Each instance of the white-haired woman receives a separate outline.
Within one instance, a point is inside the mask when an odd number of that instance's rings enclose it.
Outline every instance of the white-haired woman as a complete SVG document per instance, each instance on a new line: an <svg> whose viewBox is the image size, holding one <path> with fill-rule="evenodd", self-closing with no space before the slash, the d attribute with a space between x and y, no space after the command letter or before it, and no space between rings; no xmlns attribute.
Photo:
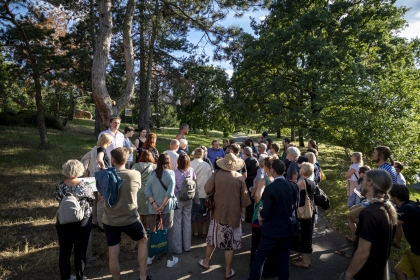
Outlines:
<svg viewBox="0 0 420 280"><path fill-rule="evenodd" d="M341 279L384 279L386 264L390 254L392 240L393 240L395 227L397 223L397 216L396 211L392 204L388 201L388 193L394 183L391 176L387 171L380 169L374 169L366 172L362 185L368 203L363 203L365 208L359 213L359 223L356 232L356 239L354 243L354 251L351 262L346 271L341 275Z"/></svg>
<svg viewBox="0 0 420 280"><path fill-rule="evenodd" d="M363 166L362 152L354 152L351 156L351 160L352 164L349 169L345 174L345 176L347 180L347 196L349 197L357 187L358 186L359 174L359 167Z"/></svg>
<svg viewBox="0 0 420 280"><path fill-rule="evenodd" d="M91 185L89 183L76 178L83 175L84 169L83 164L77 160L68 160L62 167L62 172L67 178L56 186L54 196L60 204L65 195L72 195L76 197L81 207L84 211L84 215L82 220L78 222L65 224L60 224L59 220L57 217L56 226L59 244L59 264L61 279L69 279L71 270L70 263L71 253L74 245L74 263L77 279L83 279L83 275L86 262L86 253L88 242L92 227L91 208L94 197Z"/></svg>
<svg viewBox="0 0 420 280"><path fill-rule="evenodd" d="M299 149L296 147L290 147L286 150L288 151L287 156L287 158L290 162L290 164L287 169L287 179L292 181L296 183L299 175L299 169L298 165L297 160L301 154Z"/></svg>

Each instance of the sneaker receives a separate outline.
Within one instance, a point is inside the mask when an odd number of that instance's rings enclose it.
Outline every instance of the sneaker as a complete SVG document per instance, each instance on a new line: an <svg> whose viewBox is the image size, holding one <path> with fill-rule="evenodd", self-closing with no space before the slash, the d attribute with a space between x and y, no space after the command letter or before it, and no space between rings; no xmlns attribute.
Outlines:
<svg viewBox="0 0 420 280"><path fill-rule="evenodd" d="M170 268L177 264L179 259L177 257L173 257L173 258L172 262L171 260L167 260L167 267Z"/></svg>
<svg viewBox="0 0 420 280"><path fill-rule="evenodd" d="M151 258L148 257L147 262L148 265L152 264L153 260L154 260L155 256L154 256Z"/></svg>

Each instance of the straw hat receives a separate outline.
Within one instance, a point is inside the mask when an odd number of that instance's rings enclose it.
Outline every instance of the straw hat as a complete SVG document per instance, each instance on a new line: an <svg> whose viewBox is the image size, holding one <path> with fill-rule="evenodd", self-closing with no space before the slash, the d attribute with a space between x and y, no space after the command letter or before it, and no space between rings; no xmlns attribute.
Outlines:
<svg viewBox="0 0 420 280"><path fill-rule="evenodd" d="M240 170L244 167L245 163L244 160L241 159L235 156L234 154L230 153L229 153L222 159L217 160L216 163L221 169L228 171L236 171Z"/></svg>

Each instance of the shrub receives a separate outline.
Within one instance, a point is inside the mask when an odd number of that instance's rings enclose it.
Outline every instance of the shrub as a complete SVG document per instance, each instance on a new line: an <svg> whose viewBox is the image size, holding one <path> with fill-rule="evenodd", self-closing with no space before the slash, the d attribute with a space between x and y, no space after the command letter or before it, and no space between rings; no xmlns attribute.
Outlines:
<svg viewBox="0 0 420 280"><path fill-rule="evenodd" d="M13 112L0 112L0 125L9 126L21 126L26 127L28 126L37 127L37 111L27 110L25 111L21 111L17 113ZM45 115L44 118L46 127L52 129L56 129L63 130L63 126L59 119L52 116Z"/></svg>

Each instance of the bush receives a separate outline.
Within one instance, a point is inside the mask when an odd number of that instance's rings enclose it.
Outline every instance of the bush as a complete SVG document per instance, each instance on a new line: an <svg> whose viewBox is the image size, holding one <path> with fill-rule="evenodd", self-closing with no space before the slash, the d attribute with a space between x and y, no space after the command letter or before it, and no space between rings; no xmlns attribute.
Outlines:
<svg viewBox="0 0 420 280"><path fill-rule="evenodd" d="M37 121L37 111L26 110L28 111L21 111L16 113L14 112L0 112L0 125L9 126L21 126L25 127L29 126L36 127L38 126ZM46 128L55 129L63 130L63 126L59 119L55 118L56 117L46 115L44 116Z"/></svg>

